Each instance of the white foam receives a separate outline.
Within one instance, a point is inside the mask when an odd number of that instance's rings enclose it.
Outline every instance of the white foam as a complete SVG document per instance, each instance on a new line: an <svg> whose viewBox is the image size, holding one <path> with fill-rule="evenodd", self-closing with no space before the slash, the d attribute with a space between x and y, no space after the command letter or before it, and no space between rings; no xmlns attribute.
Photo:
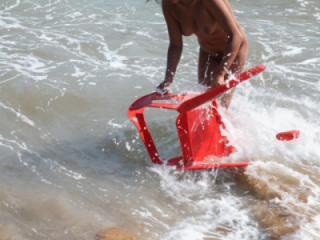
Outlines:
<svg viewBox="0 0 320 240"><path fill-rule="evenodd" d="M155 167L151 169L161 177L161 188L164 193L168 194L173 202L180 205L182 209L187 209L193 214L184 214L183 217L177 218L174 224L170 224L170 228L161 238L162 240L185 239L191 240L208 238L229 239L237 239L245 233L247 238L259 238L261 235L255 222L250 218L249 213L242 206L243 204L240 199L235 196L228 194L221 195L215 192L214 178L206 173L202 174L201 177L186 176L178 177L172 174L168 168L159 167ZM219 197L212 197L212 194L219 195Z"/></svg>

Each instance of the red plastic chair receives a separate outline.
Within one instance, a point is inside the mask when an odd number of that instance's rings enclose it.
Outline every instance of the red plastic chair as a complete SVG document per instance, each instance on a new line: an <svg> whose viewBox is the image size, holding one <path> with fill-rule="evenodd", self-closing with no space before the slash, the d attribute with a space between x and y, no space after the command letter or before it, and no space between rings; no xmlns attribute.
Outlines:
<svg viewBox="0 0 320 240"><path fill-rule="evenodd" d="M128 116L138 129L143 142L153 163L158 164L166 163L167 165L174 166L178 169L185 170L196 170L222 168L231 168L246 167L249 162L226 162L224 157L228 156L236 149L228 144L228 140L221 132L225 127L221 118L217 110L216 98L228 90L256 75L264 71L265 65L259 65L240 74L237 80L230 80L227 84L219 86L215 88L209 88L205 93L197 93L175 94L170 93L163 95L155 92L142 97L137 100L129 107ZM144 109L147 107L175 110L179 113L176 122L177 130L182 152L182 156L177 157L164 161L160 158L153 140L144 118ZM212 101L208 107L199 107L210 101Z"/></svg>

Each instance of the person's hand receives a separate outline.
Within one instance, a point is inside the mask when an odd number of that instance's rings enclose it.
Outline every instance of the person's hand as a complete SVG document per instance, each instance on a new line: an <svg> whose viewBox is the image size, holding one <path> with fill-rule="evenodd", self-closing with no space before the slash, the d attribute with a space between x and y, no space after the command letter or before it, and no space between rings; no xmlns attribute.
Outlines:
<svg viewBox="0 0 320 240"><path fill-rule="evenodd" d="M213 79L210 84L207 84L212 87L217 87L217 86L225 84L226 75L227 75L225 71L221 71L220 73L215 75L213 78Z"/></svg>
<svg viewBox="0 0 320 240"><path fill-rule="evenodd" d="M168 79L165 80L159 84L157 88L156 89L157 92L163 94L168 93L168 89L167 89L170 85L172 82L172 80Z"/></svg>
<svg viewBox="0 0 320 240"><path fill-rule="evenodd" d="M226 74L224 73L217 75L216 80L217 85L221 85L225 84L225 80Z"/></svg>

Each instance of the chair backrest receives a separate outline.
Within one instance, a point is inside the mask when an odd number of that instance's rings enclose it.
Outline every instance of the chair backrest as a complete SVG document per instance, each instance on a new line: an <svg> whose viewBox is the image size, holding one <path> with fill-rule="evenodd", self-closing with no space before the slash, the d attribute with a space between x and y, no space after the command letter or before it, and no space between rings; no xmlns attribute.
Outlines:
<svg viewBox="0 0 320 240"><path fill-rule="evenodd" d="M213 100L210 105L203 106L180 114L179 115L176 122L178 134L180 141L184 162L184 166L191 166L193 163L202 162L209 157L222 157L227 156L235 150L231 145L228 145L227 137L223 135L221 130L225 128L225 126L220 115L217 110L217 104L215 100Z"/></svg>

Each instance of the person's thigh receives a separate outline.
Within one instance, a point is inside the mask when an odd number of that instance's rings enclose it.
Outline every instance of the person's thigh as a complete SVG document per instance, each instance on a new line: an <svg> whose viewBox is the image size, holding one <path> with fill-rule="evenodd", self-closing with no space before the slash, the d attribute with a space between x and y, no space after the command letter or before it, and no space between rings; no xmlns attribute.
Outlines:
<svg viewBox="0 0 320 240"><path fill-rule="evenodd" d="M231 66L230 70L232 74L236 74L236 76L241 72L245 64L245 62L247 58L248 52L247 43L244 43L241 47L239 52L234 62ZM232 89L225 93L222 98L221 101L222 105L227 108L228 108L231 102L232 97L235 90L235 88L232 88Z"/></svg>
<svg viewBox="0 0 320 240"><path fill-rule="evenodd" d="M199 50L198 68L198 81L200 84L204 84L205 80L206 71L209 59L209 54L206 52L201 48Z"/></svg>
<svg viewBox="0 0 320 240"><path fill-rule="evenodd" d="M215 86L217 83L214 82L214 76L221 61L222 55L223 54L218 53L214 53L210 54L201 49L200 50L199 55L198 76L198 80L200 84L208 86Z"/></svg>

